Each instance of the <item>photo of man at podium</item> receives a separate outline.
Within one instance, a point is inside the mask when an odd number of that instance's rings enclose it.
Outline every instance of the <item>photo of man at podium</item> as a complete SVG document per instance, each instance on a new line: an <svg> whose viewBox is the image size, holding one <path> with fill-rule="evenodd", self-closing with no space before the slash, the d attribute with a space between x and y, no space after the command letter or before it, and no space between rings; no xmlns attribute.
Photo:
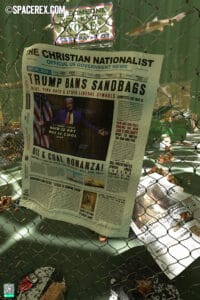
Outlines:
<svg viewBox="0 0 200 300"><path fill-rule="evenodd" d="M84 99L75 99L71 97L65 97L63 100L63 106L59 109L53 111L53 116L52 121L54 128L57 126L57 134L55 134L55 129L53 136L50 129L50 150L75 156L104 160L106 155L111 130L113 109L114 106L112 101L109 101L108 106L109 110L107 115L109 119L105 120L101 110L105 110L106 101L99 102L94 108L94 104L98 102L96 99L92 100ZM102 146L102 151L97 150L100 143ZM100 108L100 114L97 113ZM105 122L105 126L101 125ZM87 108L91 106L93 108Z"/></svg>

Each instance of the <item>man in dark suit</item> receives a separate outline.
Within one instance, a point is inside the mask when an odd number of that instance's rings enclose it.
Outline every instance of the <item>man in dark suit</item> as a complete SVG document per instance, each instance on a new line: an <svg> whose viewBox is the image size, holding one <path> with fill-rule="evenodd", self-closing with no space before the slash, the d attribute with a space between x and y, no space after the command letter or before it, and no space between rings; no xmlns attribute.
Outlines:
<svg viewBox="0 0 200 300"><path fill-rule="evenodd" d="M107 131L103 128L101 128L101 129L90 123L85 117L82 112L74 109L74 102L72 97L66 97L65 100L65 108L59 110L54 118L54 122L57 124L68 125L82 125L93 130L95 132L101 135L101 136L105 136L108 135L108 131Z"/></svg>
<svg viewBox="0 0 200 300"><path fill-rule="evenodd" d="M74 132L74 136L72 133L71 137L63 138L52 138L51 149L57 152L66 153L72 155L84 157L92 157L91 150L88 153L88 149L92 149L88 146L90 145L92 139L96 139L94 135L90 135L90 132L93 132L102 137L108 136L108 131L103 128L99 128L87 120L82 111L78 110L74 108L74 101L72 97L65 97L65 107L58 110L54 113L53 122L56 125L63 128L63 130Z"/></svg>

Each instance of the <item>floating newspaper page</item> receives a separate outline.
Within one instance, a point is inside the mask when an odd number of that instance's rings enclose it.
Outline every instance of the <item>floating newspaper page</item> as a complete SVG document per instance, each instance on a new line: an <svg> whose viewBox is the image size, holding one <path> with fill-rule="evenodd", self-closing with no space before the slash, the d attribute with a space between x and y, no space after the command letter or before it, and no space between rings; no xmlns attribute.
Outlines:
<svg viewBox="0 0 200 300"><path fill-rule="evenodd" d="M51 24L47 25L44 29L53 29L54 43L58 45L67 44L73 44L73 48L77 44L83 48L86 44L88 48L88 43L96 47L108 46L112 46L114 38L113 11L113 6L112 1L108 3L100 3L95 5L87 6L79 6L68 8L62 13L53 13L51 17Z"/></svg>
<svg viewBox="0 0 200 300"><path fill-rule="evenodd" d="M171 279L178 275L197 258L200 256L200 224L199 220L200 214L200 201L190 194L183 192L180 187L174 185L166 180L168 179L156 173L144 177L139 183L138 190L133 213L133 220L131 226L139 239L144 243L151 254L165 274Z"/></svg>
<svg viewBox="0 0 200 300"><path fill-rule="evenodd" d="M23 56L23 88L24 98L22 119L25 141L23 157L23 178L22 187L23 193L21 205L31 209L48 218L69 222L87 227L105 236L112 237L127 237L129 231L136 191L140 176L145 146L151 119L151 115L158 86L163 56L136 52L102 52L70 49L52 45L37 44L25 49Z"/></svg>

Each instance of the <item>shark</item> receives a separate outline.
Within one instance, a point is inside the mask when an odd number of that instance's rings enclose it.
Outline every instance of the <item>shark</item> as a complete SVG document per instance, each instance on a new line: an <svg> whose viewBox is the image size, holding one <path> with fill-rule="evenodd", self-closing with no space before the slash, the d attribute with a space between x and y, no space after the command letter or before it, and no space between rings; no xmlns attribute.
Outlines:
<svg viewBox="0 0 200 300"><path fill-rule="evenodd" d="M173 17L159 20L157 16L151 21L138 27L137 27L130 31L126 33L126 35L131 36L138 36L144 34L150 33L154 31L158 31L163 32L165 26L173 26L175 22L179 22L187 15L194 11L189 11L187 12L182 12Z"/></svg>

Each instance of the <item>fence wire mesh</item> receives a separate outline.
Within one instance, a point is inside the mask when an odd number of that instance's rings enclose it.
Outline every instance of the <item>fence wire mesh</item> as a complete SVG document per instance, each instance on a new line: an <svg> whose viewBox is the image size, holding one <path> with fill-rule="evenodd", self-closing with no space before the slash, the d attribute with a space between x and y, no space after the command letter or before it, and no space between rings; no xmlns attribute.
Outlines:
<svg viewBox="0 0 200 300"><path fill-rule="evenodd" d="M102 3L102 0L90 1L77 1L73 0L63 1L24 1L23 5L64 5L71 10L71 17L63 21L62 26L56 24L58 36L53 40L51 20L49 15L8 14L8 6L21 5L21 1L2 0L0 4L0 53L1 57L0 80L0 194L0 294L3 300L3 284L9 282L17 284L25 275L42 266L51 265L63 271L69 290L66 299L74 300L95 299L109 299L111 287L115 293L114 299L178 299L175 287L179 290L180 299L199 299L200 289L199 273L200 269L200 262L198 258L189 267L173 280L169 282L147 250L150 245L142 245L131 230L129 239L109 239L100 241L96 233L81 227L46 219L27 209L20 207L19 203L21 194L21 163L23 147L23 135L21 131L20 117L22 106L22 93L21 60L24 48L34 43L57 43L62 35L73 37L73 42L65 47L90 48L112 50L130 50L164 54L165 56L158 93L156 101L142 169L142 176L157 172L166 177L172 182L183 187L184 191L198 197L200 196L200 130L200 92L199 88L200 78L200 5L199 0L171 0L167 1L161 0L112 0L113 8L112 15L104 18L101 28L110 26L110 17L114 19L114 41L107 44L101 41L94 43L77 43L77 34L84 36L87 25L91 20L85 14L79 22L78 32L72 33L76 9L81 6L90 6ZM158 21L163 18L172 25L169 19L183 12L188 13L183 20L174 22L174 26L163 26L158 30L130 37L124 34L134 28L138 28L158 17ZM160 204L151 196L148 202L138 203L141 209L139 222L143 225L148 219L152 219L152 206ZM153 286L158 286L159 281L174 285L173 296L160 296L159 291L153 296L152 292ZM163 147L163 142L167 136L171 142ZM195 256L195 251L188 250L188 257ZM165 243L166 251L170 254L171 248ZM160 284L160 291L164 290L164 285ZM184 264L181 259L176 263ZM167 262L165 268L170 268ZM122 298L125 293L128 298ZM166 196L170 192L166 189ZM183 242L177 239L176 243Z"/></svg>

